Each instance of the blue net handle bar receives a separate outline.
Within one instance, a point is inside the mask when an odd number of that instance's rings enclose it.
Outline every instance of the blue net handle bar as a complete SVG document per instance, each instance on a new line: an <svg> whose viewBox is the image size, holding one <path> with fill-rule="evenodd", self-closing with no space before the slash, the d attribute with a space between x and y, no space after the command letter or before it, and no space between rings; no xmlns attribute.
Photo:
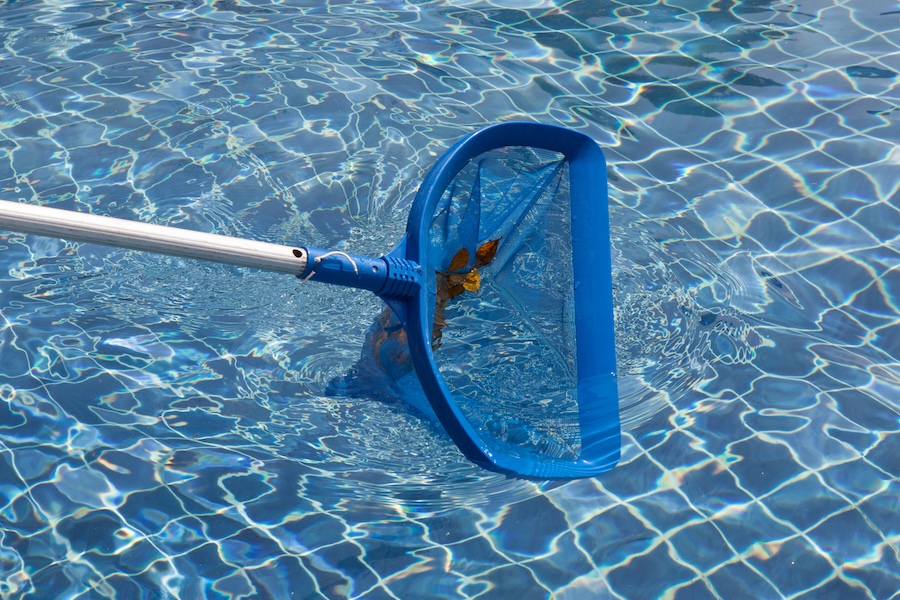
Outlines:
<svg viewBox="0 0 900 600"><path fill-rule="evenodd" d="M481 154L500 147L526 146L562 153L569 163L577 365L581 454L573 460L537 459L496 451L468 422L441 375L430 346L431 333L430 300L420 293L410 301L406 315L411 353L418 377L439 419L456 444L472 461L515 474L539 478L570 478L594 476L615 467L620 455L620 435L616 370L606 161L601 149L591 137L573 130L539 123L508 122L486 127L471 134L449 149L428 173L417 194L408 220L405 256L412 264L427 264L428 231L435 208L447 186L467 163Z"/></svg>

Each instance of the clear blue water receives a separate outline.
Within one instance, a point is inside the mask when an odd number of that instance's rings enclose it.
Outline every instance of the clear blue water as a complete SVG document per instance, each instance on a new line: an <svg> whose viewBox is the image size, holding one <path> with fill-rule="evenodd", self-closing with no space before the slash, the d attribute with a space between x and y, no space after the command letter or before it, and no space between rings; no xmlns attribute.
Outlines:
<svg viewBox="0 0 900 600"><path fill-rule="evenodd" d="M303 243L377 255L399 241L414 191L436 156L462 135L483 124L516 118L568 125L593 136L608 154L623 441L621 465L597 479L548 483L508 479L467 463L442 432L393 403L327 396L326 383L353 364L379 302L358 292L303 284L287 277L8 233L0 238L0 598L897 598L900 587L900 86L900 7L884 0L557 2L526 0L399 2L246 1L86 2L0 2L0 191L1 197L283 243Z"/></svg>

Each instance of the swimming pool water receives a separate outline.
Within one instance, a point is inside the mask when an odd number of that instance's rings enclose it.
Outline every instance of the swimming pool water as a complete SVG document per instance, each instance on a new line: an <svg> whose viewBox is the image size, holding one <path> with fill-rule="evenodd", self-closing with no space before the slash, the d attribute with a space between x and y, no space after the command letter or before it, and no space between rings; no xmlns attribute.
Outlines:
<svg viewBox="0 0 900 600"><path fill-rule="evenodd" d="M608 158L624 457L616 469L593 480L539 483L507 478L468 464L442 432L392 402L326 396L326 385L353 365L379 302L360 292L300 284L293 278L3 232L0 243L0 598L897 598L900 587L900 318L900 7L888 0L631 1L460 0L344 2L252 0L133 2L0 2L0 189L1 197L283 243L302 243L376 255L399 241L416 187L434 159L460 136L486 123L526 118L578 128L601 143Z"/></svg>

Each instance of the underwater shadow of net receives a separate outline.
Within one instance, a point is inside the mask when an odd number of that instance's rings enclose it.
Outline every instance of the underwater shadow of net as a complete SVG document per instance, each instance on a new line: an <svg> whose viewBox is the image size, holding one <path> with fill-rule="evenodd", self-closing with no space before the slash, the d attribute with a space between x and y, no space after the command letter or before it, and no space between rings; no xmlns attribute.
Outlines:
<svg viewBox="0 0 900 600"><path fill-rule="evenodd" d="M506 147L481 154L458 173L438 201L427 237L429 264L438 267L429 281L432 329L431 346L440 372L469 423L512 453L534 455L549 459L575 460L582 451L578 398L572 238L568 161L559 153L528 147ZM406 328L392 309L386 306L369 330L359 359L346 375L330 382L325 392L330 395L375 398L388 402L402 401L433 423L438 420L414 371Z"/></svg>

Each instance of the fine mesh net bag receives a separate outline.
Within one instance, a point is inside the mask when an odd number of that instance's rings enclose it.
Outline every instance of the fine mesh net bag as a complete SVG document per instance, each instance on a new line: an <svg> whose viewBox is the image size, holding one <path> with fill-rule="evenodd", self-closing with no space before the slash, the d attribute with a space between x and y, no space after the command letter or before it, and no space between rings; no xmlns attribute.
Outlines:
<svg viewBox="0 0 900 600"><path fill-rule="evenodd" d="M577 368L568 166L562 154L526 147L496 149L475 158L457 175L437 205L429 233L429 263L440 266L433 280L435 303L432 348L441 374L468 422L511 456L534 454L550 459L577 459L581 449L577 393Z"/></svg>

